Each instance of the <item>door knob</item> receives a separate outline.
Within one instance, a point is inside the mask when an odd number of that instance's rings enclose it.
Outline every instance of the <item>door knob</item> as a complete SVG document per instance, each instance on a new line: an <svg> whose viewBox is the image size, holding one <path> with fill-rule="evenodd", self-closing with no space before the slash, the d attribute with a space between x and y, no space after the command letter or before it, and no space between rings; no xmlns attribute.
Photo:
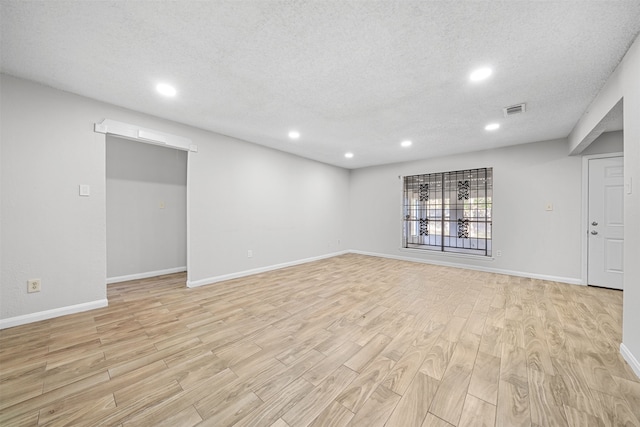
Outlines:
<svg viewBox="0 0 640 427"><path fill-rule="evenodd" d="M593 230L591 232L592 235L596 235L599 233L597 231Z"/></svg>
<svg viewBox="0 0 640 427"><path fill-rule="evenodd" d="M593 226L597 226L599 224L595 221L594 221L590 224Z"/></svg>

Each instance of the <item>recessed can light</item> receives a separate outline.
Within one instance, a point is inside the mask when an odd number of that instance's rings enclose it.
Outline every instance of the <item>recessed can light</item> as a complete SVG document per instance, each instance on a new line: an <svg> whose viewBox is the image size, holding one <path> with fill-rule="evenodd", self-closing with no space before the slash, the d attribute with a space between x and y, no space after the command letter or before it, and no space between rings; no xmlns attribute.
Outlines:
<svg viewBox="0 0 640 427"><path fill-rule="evenodd" d="M297 131L293 130L288 133L289 138L294 139L298 139L300 137L300 133Z"/></svg>
<svg viewBox="0 0 640 427"><path fill-rule="evenodd" d="M487 67L485 67L476 70L471 73L469 77L470 80L476 82L474 81L479 81L484 80L489 77L492 73L492 69Z"/></svg>
<svg viewBox="0 0 640 427"><path fill-rule="evenodd" d="M496 123L492 123L485 126L485 130L490 131L496 130L500 128L500 124Z"/></svg>
<svg viewBox="0 0 640 427"><path fill-rule="evenodd" d="M412 141L408 140L405 140L401 142L401 146L404 147L408 147L412 145Z"/></svg>
<svg viewBox="0 0 640 427"><path fill-rule="evenodd" d="M165 96L171 97L175 96L177 92L175 88L172 86L167 84L161 83L156 86L156 90L161 94Z"/></svg>
<svg viewBox="0 0 640 427"><path fill-rule="evenodd" d="M351 152L346 152L344 156L347 158L353 158L354 156L355 155Z"/></svg>

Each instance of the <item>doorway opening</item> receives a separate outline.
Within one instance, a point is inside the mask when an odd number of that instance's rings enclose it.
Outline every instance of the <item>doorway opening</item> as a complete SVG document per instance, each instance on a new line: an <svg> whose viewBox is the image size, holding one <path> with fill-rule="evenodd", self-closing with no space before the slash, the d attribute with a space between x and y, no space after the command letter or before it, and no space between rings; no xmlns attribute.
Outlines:
<svg viewBox="0 0 640 427"><path fill-rule="evenodd" d="M107 135L106 140L106 215L107 245L107 284L187 271L186 240L187 152L165 147L147 144Z"/></svg>
<svg viewBox="0 0 640 427"><path fill-rule="evenodd" d="M108 119L95 123L94 131L105 135L106 164L105 169L106 216L107 268L106 284L141 279L186 271L185 286L189 279L189 188L188 171L190 154L198 152L198 147L187 138Z"/></svg>

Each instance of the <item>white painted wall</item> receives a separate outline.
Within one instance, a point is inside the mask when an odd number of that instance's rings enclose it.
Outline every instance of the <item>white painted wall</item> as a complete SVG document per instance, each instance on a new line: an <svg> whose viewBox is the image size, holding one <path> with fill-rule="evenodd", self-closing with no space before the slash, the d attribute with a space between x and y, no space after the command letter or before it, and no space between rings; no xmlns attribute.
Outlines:
<svg viewBox="0 0 640 427"><path fill-rule="evenodd" d="M624 237L624 267L625 271L623 305L623 353L626 359L631 362L636 372L640 377L640 262L640 222L636 220L640 215L640 36L635 41L608 81L569 135L570 151L579 153L584 141L588 141L589 135L619 100L623 98L624 144L624 164L625 182L632 185L632 194L625 194L624 205L625 226Z"/></svg>
<svg viewBox="0 0 640 427"><path fill-rule="evenodd" d="M198 153L190 153L188 172L190 281L200 284L224 275L293 262L306 258L321 257L346 248L345 241L349 184L349 171L213 133L124 109L5 75L0 75L1 93L2 194L1 199L2 258L0 292L0 326L15 324L14 319L31 320L39 313L59 310L72 305L104 300L106 296L106 276L105 135L93 132L93 124L107 118L190 138L198 147ZM26 294L26 280L30 278L41 278L43 290L38 294ZM78 197L78 184L91 184L91 197ZM247 258L247 249L254 250L254 258Z"/></svg>
<svg viewBox="0 0 640 427"><path fill-rule="evenodd" d="M155 273L169 270L186 269L186 234L187 152L115 137L108 135L106 139L106 185L107 277L110 279L142 274L151 277Z"/></svg>
<svg viewBox="0 0 640 427"><path fill-rule="evenodd" d="M344 243L347 220L349 171L307 160L238 140L228 139L229 143L224 146L199 147L199 152L190 157L191 249L190 282L198 284L218 276L280 264L297 259L305 259L349 248ZM247 258L248 249L253 251L253 258Z"/></svg>
<svg viewBox="0 0 640 427"><path fill-rule="evenodd" d="M553 140L465 154L355 170L351 174L350 225L350 240L353 248L360 251L433 262L540 277L547 277L572 283L581 283L580 232L581 198L581 162L579 158L567 157L567 140ZM493 167L493 251L494 258L455 255L431 251L401 249L401 220L402 182L398 176L476 168ZM553 211L545 211L546 203L553 203ZM496 250L502 250L502 257L496 257Z"/></svg>
<svg viewBox="0 0 640 427"><path fill-rule="evenodd" d="M1 206L2 237L1 246L2 258L0 292L0 319L4 319L77 305L106 303L105 222L105 176L104 145L93 131L90 120L86 114L94 102L1 75L0 112L2 119L0 134L2 148L1 179L2 183ZM40 293L27 294L27 279L40 278L42 289ZM91 197L79 197L79 184L90 185Z"/></svg>
<svg viewBox="0 0 640 427"><path fill-rule="evenodd" d="M623 142L623 131L616 131L612 132L607 132L603 133L579 154L583 155L590 155L616 153L623 153L624 149Z"/></svg>

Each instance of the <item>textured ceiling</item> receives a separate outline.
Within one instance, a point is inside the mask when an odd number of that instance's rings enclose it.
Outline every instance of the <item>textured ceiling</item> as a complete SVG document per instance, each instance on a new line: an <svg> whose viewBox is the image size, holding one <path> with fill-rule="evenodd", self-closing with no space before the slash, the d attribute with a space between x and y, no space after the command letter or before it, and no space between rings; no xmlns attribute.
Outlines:
<svg viewBox="0 0 640 427"><path fill-rule="evenodd" d="M270 1L127 1L1 1L1 71L89 97L343 167L353 168L566 137L640 32L640 1ZM467 76L477 66L491 66L495 71L487 81L473 84ZM175 85L179 94L173 99L163 99L153 89L160 80ZM526 101L527 113L504 119L501 108ZM501 122L501 129L490 133L483 129L488 122ZM295 128L302 134L298 141L290 141L286 133ZM400 148L401 140L413 140L411 148ZM343 157L347 150L356 154L351 160Z"/></svg>

